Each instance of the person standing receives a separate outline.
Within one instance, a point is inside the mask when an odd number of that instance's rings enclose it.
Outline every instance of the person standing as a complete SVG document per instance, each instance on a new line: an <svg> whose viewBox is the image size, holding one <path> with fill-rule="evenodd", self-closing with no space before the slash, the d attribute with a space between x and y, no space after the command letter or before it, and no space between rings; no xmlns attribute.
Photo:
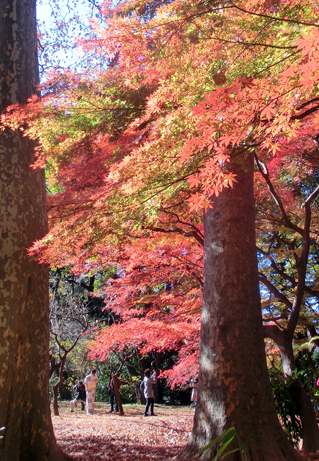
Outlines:
<svg viewBox="0 0 319 461"><path fill-rule="evenodd" d="M151 370L147 368L144 372L144 396L146 400L146 404L143 416L148 416L148 409L150 409L150 414L151 416L155 416L153 409L154 407L154 398L153 385L156 384L157 380L155 372L154 372L151 377Z"/></svg>
<svg viewBox="0 0 319 461"><path fill-rule="evenodd" d="M86 392L85 387L82 381L79 381L74 387L74 389L77 393L74 399L70 402L71 412L74 412L74 405L79 401L81 402L82 410L86 409L85 408L86 396Z"/></svg>
<svg viewBox="0 0 319 461"><path fill-rule="evenodd" d="M114 381L112 377L109 382L108 388L109 394L110 409L110 413L113 413L115 408L115 412L118 412L118 404L114 388Z"/></svg>
<svg viewBox="0 0 319 461"><path fill-rule="evenodd" d="M97 374L95 369L92 369L91 373L85 377L84 381L86 393L86 401L87 415L91 415L94 414L94 405L95 397L96 385L98 381L98 379Z"/></svg>
<svg viewBox="0 0 319 461"><path fill-rule="evenodd" d="M197 397L198 389L197 391L198 379L196 378L191 378L190 382L190 386L192 389L191 396L190 401L191 399L191 407L195 407L197 402Z"/></svg>

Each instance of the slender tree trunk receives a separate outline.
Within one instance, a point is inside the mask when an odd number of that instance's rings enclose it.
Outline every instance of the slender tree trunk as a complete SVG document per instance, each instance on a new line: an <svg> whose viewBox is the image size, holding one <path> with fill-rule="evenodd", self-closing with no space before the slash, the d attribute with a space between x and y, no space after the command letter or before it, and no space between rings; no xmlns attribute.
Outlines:
<svg viewBox="0 0 319 461"><path fill-rule="evenodd" d="M0 444L0 459L14 461L56 461L65 459L56 446L50 415L49 388L49 320L48 297L48 270L27 257L27 249L35 240L43 237L47 231L45 184L44 172L29 167L33 160L34 146L27 138L22 137L20 133L7 129L0 132L0 335L0 426L5 426L4 437ZM0 0L0 114L5 111L6 106L16 103L24 103L35 92L38 78L36 39L35 0Z"/></svg>
<svg viewBox="0 0 319 461"><path fill-rule="evenodd" d="M53 387L53 408L54 414L55 416L59 416L58 396L58 390L60 386L59 383L56 383Z"/></svg>
<svg viewBox="0 0 319 461"><path fill-rule="evenodd" d="M160 383L158 379L154 387L154 401L155 403L159 403L160 402L161 394ZM156 376L158 376L161 363L161 353L159 352L155 352L155 366Z"/></svg>
<svg viewBox="0 0 319 461"><path fill-rule="evenodd" d="M193 429L189 443L184 452L185 457L195 453L201 448L233 426L243 443L248 461L274 461L303 459L294 451L279 424L272 397L265 357L258 278L255 239L255 219L253 185L253 155L241 155L231 159L230 168L237 176L238 183L213 199L213 209L208 209L204 216L205 239L204 248L204 284L200 352L199 390ZM211 460L218 448L214 447L204 453L200 460ZM240 460L238 452L226 457L230 461Z"/></svg>
<svg viewBox="0 0 319 461"><path fill-rule="evenodd" d="M53 387L53 393L54 397L53 404L54 416L59 416L58 396L58 391L61 385L63 384L64 380L63 376L65 364L66 362L67 354L64 354L61 359L60 362L59 374L59 378L55 385Z"/></svg>
<svg viewBox="0 0 319 461"><path fill-rule="evenodd" d="M319 443L318 424L315 411L312 403L310 398L305 390L302 385L301 381L298 379L296 383L298 387L299 392L300 418L302 423L303 443L302 447L305 452L310 453L316 453L318 450Z"/></svg>
<svg viewBox="0 0 319 461"><path fill-rule="evenodd" d="M303 450L309 453L315 453L319 448L319 432L318 425L314 408L310 398L302 386L302 382L299 379L295 381L294 386L297 402L296 402L299 409L299 414L302 424L303 446ZM291 376L294 372L296 367L293 352L292 341L293 343L293 334L285 330L281 330L277 325L266 325L263 327L264 331L264 337L269 337L276 343L280 350L283 373L286 376Z"/></svg>
<svg viewBox="0 0 319 461"><path fill-rule="evenodd" d="M313 405L309 396L305 390L300 379L297 379L293 384L297 401L296 402L301 422L302 432L302 447L305 452L310 453L316 453L319 448L319 435L318 424L315 411ZM280 352L282 363L290 364L284 368L283 367L285 376L290 376L295 370L295 359L290 360L290 348L292 354L292 346L290 341L289 350L287 350L281 347ZM285 369L287 370L288 367L289 373L285 373Z"/></svg>
<svg viewBox="0 0 319 461"><path fill-rule="evenodd" d="M114 374L112 375L113 379L114 393L115 394L118 405L120 415L124 415L124 411L123 408L122 403L119 392L119 387L120 383L119 382L119 377L118 379L117 375Z"/></svg>
<svg viewBox="0 0 319 461"><path fill-rule="evenodd" d="M144 378L144 372L146 368L145 358L138 358L139 362L139 367L141 378L142 381ZM139 404L140 402L143 406L144 405L146 404L146 400L144 396L144 391L142 390L138 387L138 389L140 400Z"/></svg>

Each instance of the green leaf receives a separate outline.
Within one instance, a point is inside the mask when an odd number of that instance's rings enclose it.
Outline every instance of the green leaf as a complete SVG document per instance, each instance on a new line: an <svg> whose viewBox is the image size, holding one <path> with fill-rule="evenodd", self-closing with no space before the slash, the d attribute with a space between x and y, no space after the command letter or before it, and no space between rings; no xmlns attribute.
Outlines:
<svg viewBox="0 0 319 461"><path fill-rule="evenodd" d="M225 442L222 443L222 445L212 460L213 461L217 460L219 456L223 453L229 444L231 443L235 436L235 433L230 439ZM228 453L224 454L222 458L224 458L227 454Z"/></svg>
<svg viewBox="0 0 319 461"><path fill-rule="evenodd" d="M224 458L229 455L238 451L240 451L240 449L238 448L235 449L227 452L221 457ZM213 461L215 458L212 460Z"/></svg>
<svg viewBox="0 0 319 461"><path fill-rule="evenodd" d="M227 437L232 436L232 439L236 433L234 428L232 427L219 436L212 441L202 449L199 451L199 455L200 455L209 449L219 441L222 439L224 439Z"/></svg>

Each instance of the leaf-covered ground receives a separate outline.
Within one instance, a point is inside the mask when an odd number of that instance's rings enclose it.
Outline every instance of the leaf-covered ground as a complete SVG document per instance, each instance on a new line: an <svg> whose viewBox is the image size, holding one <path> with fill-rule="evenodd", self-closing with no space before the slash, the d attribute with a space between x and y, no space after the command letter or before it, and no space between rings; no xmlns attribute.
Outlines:
<svg viewBox="0 0 319 461"><path fill-rule="evenodd" d="M165 461L174 456L178 455L182 448L187 442L192 426L194 411L188 407L175 407L160 405L155 405L154 410L156 417L143 417L143 405L124 405L125 416L121 416L117 413L109 414L109 405L105 403L95 403L95 415L88 416L80 408L80 403L76 407L75 412L71 414L68 402L61 402L59 406L60 416L52 416L56 438L63 451L73 456L75 460L92 461L112 460L123 461L144 461L148 460Z"/></svg>
<svg viewBox="0 0 319 461"><path fill-rule="evenodd" d="M87 417L86 412L80 410L80 403L76 408L74 413L70 412L69 402L59 402L60 416L52 416L55 433L59 445L64 452L72 456L75 461L144 461L148 460L165 461L178 455L187 442L193 423L194 410L189 407L177 407L160 405L156 404L154 409L156 417L143 417L143 405L124 405L124 416L115 413L109 414L109 405L105 403L95 403L95 414ZM304 457L306 461L319 460L319 453Z"/></svg>

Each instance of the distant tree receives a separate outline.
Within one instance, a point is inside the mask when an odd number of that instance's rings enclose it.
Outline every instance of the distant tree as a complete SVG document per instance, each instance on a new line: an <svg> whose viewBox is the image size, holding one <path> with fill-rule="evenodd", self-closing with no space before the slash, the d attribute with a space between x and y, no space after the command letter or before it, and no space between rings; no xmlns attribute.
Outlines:
<svg viewBox="0 0 319 461"><path fill-rule="evenodd" d="M67 272L60 270L50 271L50 354L51 372L55 371L58 376L58 379L53 386L53 393L54 397L53 406L55 415L59 415L58 404L58 392L60 387L64 381L64 373L67 360L76 347L80 340L83 342L83 335L87 331L86 340L90 339L90 330L95 325L94 320L96 313L96 306L89 294L93 289L90 285L86 285L84 280L77 282L72 275ZM84 373L85 363L82 363L82 373ZM90 279L92 285L94 277Z"/></svg>

